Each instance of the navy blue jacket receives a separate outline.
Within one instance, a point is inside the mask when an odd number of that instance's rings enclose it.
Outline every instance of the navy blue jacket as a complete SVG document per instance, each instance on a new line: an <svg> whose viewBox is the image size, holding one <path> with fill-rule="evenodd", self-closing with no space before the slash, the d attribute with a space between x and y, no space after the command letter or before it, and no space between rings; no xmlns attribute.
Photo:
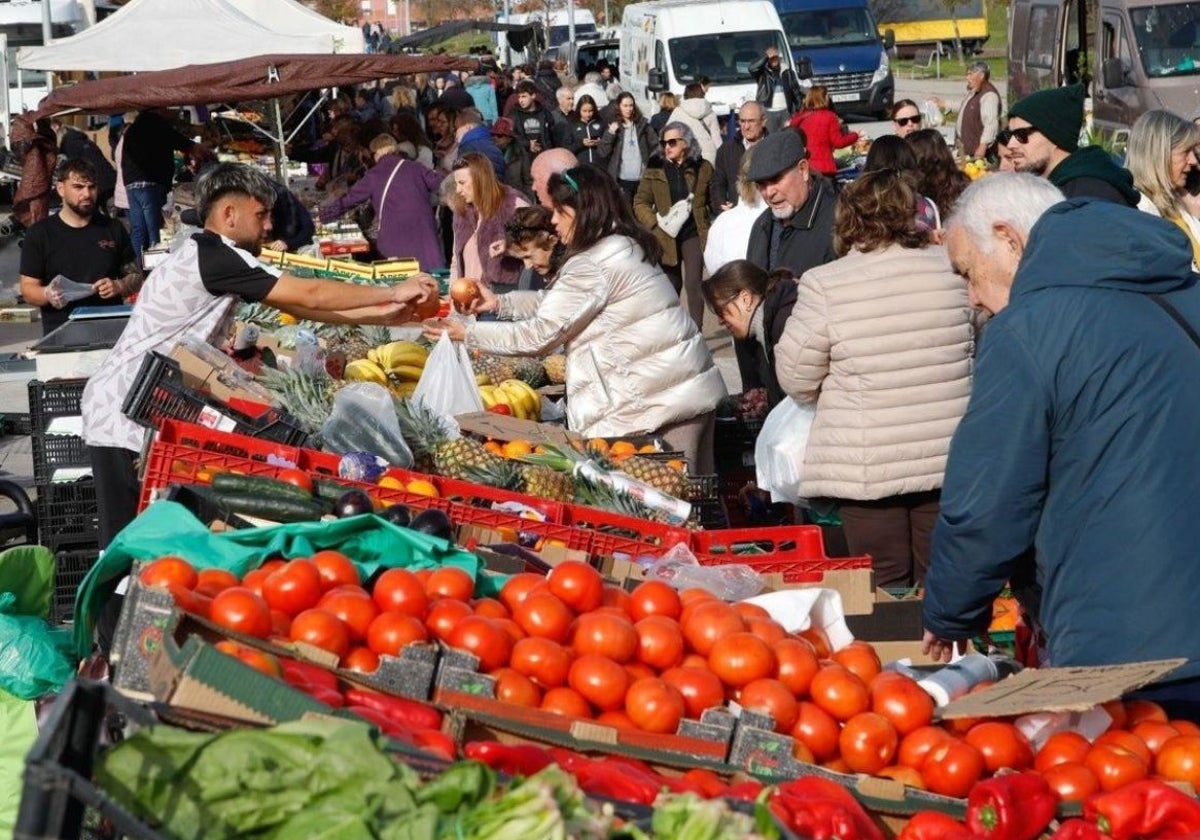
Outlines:
<svg viewBox="0 0 1200 840"><path fill-rule="evenodd" d="M506 175L506 166L503 152L499 149L486 126L478 125L466 131L459 142L457 153L460 158L470 152L476 152L482 154L492 162L498 180L503 183Z"/></svg>
<svg viewBox="0 0 1200 840"><path fill-rule="evenodd" d="M992 600L1016 569L1016 558L1032 546L1036 553L1036 576L1042 590L1039 619L1047 633L1050 665L1095 665L1179 657L1191 659L1171 679L1200 676L1200 635L1192 623L1200 612L1200 347L1147 295L1161 293L1195 329L1200 330L1200 276L1191 273L1191 244L1177 227L1156 217L1107 202L1075 199L1055 205L1033 228L1006 307L990 321L980 346L971 400L951 444L924 598L925 628L944 640L966 638L988 627Z"/></svg>

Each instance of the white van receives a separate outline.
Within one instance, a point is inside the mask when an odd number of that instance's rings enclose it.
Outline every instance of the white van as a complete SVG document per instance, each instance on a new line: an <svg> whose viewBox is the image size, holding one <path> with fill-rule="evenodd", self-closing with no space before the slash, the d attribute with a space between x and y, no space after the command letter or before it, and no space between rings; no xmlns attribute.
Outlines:
<svg viewBox="0 0 1200 840"><path fill-rule="evenodd" d="M755 99L756 86L748 67L763 56L767 47L776 47L787 66L792 66L792 55L775 6L768 0L670 0L626 5L620 32L620 80L624 89L632 92L641 111L648 116L658 111L658 94L668 90L681 97L685 86L705 75L712 81L706 97L718 116L725 116L740 103Z"/></svg>

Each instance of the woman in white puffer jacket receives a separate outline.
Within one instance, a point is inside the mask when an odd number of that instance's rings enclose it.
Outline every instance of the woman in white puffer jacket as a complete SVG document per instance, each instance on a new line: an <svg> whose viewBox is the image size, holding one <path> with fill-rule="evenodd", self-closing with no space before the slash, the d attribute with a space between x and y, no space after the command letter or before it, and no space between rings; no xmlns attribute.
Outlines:
<svg viewBox="0 0 1200 840"><path fill-rule="evenodd" d="M716 405L726 394L724 382L700 333L658 263L660 247L654 237L636 223L620 186L600 168L581 165L551 177L548 186L553 212L553 224L567 251L556 279L544 291L485 295L472 311L495 312L502 321L470 323L448 320L426 329L433 338L445 329L454 340L465 340L470 349L491 354L541 356L559 346L566 347L567 428L585 437L624 437L642 434L662 435L671 447L683 451L699 475L713 472L712 440Z"/></svg>

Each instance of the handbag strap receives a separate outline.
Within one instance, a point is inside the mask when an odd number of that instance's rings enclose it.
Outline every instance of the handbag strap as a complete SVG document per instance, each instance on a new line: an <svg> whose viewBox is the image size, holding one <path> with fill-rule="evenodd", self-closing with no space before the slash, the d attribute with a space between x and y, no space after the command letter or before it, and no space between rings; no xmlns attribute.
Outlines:
<svg viewBox="0 0 1200 840"><path fill-rule="evenodd" d="M1200 348L1200 335L1192 326L1178 311L1174 306L1167 301L1165 297L1160 294L1150 294L1148 297L1179 325L1192 341Z"/></svg>
<svg viewBox="0 0 1200 840"><path fill-rule="evenodd" d="M386 198L392 182L405 160L402 158L393 169L386 183L379 202L379 210L377 214L377 226L382 230L382 223L383 213L386 202Z"/></svg>

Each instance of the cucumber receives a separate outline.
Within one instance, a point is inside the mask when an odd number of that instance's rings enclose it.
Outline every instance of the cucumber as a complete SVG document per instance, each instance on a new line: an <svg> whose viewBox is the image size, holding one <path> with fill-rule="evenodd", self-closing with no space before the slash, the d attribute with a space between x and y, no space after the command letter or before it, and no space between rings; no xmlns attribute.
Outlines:
<svg viewBox="0 0 1200 840"><path fill-rule="evenodd" d="M287 498L278 496L265 496L251 492L237 491L222 491L215 494L216 502L232 513L248 515L283 523L318 520L329 511L325 501L312 499Z"/></svg>
<svg viewBox="0 0 1200 840"><path fill-rule="evenodd" d="M347 490L352 489L350 486L336 481L325 479L314 480L314 490L316 497L331 502L336 502Z"/></svg>
<svg viewBox="0 0 1200 840"><path fill-rule="evenodd" d="M228 493L252 495L259 495L270 498L293 499L300 501L312 501L312 494L300 487L268 477L239 475L231 473L218 473L213 476L212 488L220 493Z"/></svg>

